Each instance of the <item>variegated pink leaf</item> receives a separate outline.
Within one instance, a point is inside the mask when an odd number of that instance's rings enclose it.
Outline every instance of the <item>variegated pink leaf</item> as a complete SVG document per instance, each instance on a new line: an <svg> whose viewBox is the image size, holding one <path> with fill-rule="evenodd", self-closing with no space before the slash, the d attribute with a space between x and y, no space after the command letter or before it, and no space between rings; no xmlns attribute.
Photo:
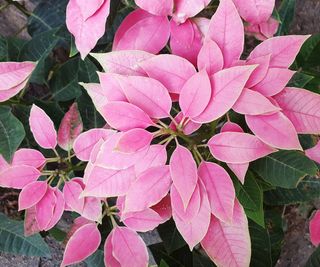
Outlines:
<svg viewBox="0 0 320 267"><path fill-rule="evenodd" d="M90 223L82 226L72 235L67 244L65 250L62 263L61 262L61 267L81 262L95 252L98 248L100 244L101 240L101 236L96 224L94 223Z"/></svg>
<svg viewBox="0 0 320 267"><path fill-rule="evenodd" d="M33 206L25 211L24 228L24 234L26 237L31 236L41 231L38 225L36 218L36 210L35 206Z"/></svg>
<svg viewBox="0 0 320 267"><path fill-rule="evenodd" d="M163 198L160 202L150 208L157 212L162 219L163 220L162 223L166 222L167 221L171 218L172 214L172 210L171 203L170 195L168 194L167 196Z"/></svg>
<svg viewBox="0 0 320 267"><path fill-rule="evenodd" d="M36 209L36 219L40 230L42 231L46 229L49 225L53 216L56 203L57 203L57 198L55 194L55 190L51 187L49 186L45 194L41 200L37 203L35 207Z"/></svg>
<svg viewBox="0 0 320 267"><path fill-rule="evenodd" d="M254 49L249 56L249 59L251 59L271 54L270 67L275 68L288 68L293 62L300 49L303 44L311 35L289 35L287 36L280 36L271 38L263 42Z"/></svg>
<svg viewBox="0 0 320 267"><path fill-rule="evenodd" d="M320 243L320 211L318 210L317 210L310 221L309 227L310 237L311 241L314 246L318 246Z"/></svg>
<svg viewBox="0 0 320 267"><path fill-rule="evenodd" d="M280 149L293 150L303 150L299 142L298 135L293 125L289 119L281 112L278 112L273 114L268 115L264 115L254 116L246 115L246 122L251 131L259 138L265 143L269 145Z"/></svg>
<svg viewBox="0 0 320 267"><path fill-rule="evenodd" d="M81 214L84 217L92 221L98 221L101 219L102 213L102 208L100 199L93 197L85 197L84 206L83 210Z"/></svg>
<svg viewBox="0 0 320 267"><path fill-rule="evenodd" d="M231 0L222 0L220 3L216 13L212 16L209 28L208 35L211 39L217 43L221 50L224 58L224 67L228 67L232 66L233 62L239 59L243 51L244 43L244 30L242 21L240 17L236 8Z"/></svg>
<svg viewBox="0 0 320 267"><path fill-rule="evenodd" d="M248 226L248 222L242 206L236 200L233 215L233 221L231 224L222 222L212 215L208 233L202 241L201 244L206 253L217 266L227 266L248 267L250 263L251 253L251 245Z"/></svg>
<svg viewBox="0 0 320 267"><path fill-rule="evenodd" d="M118 266L125 267L140 266L146 267L148 264L149 258L146 246L141 237L135 232L128 228L124 227L115 227L110 234L111 235L112 249L112 255L120 265ZM105 258L106 266L109 266L109 262Z"/></svg>
<svg viewBox="0 0 320 267"><path fill-rule="evenodd" d="M133 167L123 170L113 170L98 166L94 166L86 182L86 186L81 196L104 197L113 197L122 195L126 194L135 178L134 168Z"/></svg>
<svg viewBox="0 0 320 267"><path fill-rule="evenodd" d="M79 83L86 91L90 97L96 109L100 112L101 112L102 107L108 103L109 102L106 95L104 90L103 90L101 85L97 83Z"/></svg>
<svg viewBox="0 0 320 267"><path fill-rule="evenodd" d="M31 166L23 165L19 165L17 166L12 166L5 169L1 172L0 173L0 186L3 187L8 188L21 189L27 185L31 183L36 181L40 176L42 174L37 169Z"/></svg>
<svg viewBox="0 0 320 267"><path fill-rule="evenodd" d="M319 164L320 164L320 141L318 141L317 145L311 148L305 150L305 152L306 156L313 160Z"/></svg>
<svg viewBox="0 0 320 267"><path fill-rule="evenodd" d="M187 18L193 17L196 15L210 3L210 0L191 0L193 1L187 0L174 0L175 8L175 10L173 16L174 20L178 22L178 23L182 23L186 21Z"/></svg>
<svg viewBox="0 0 320 267"><path fill-rule="evenodd" d="M78 109L77 103L73 103L75 104L72 104L68 111L64 116L60 124L58 131L57 141L60 147L65 150L68 151L72 148L74 141L80 134L83 130L83 125L82 121L81 116Z"/></svg>
<svg viewBox="0 0 320 267"><path fill-rule="evenodd" d="M190 151L186 148L178 144L172 155L170 161L170 171L172 180L174 185L182 199L184 208L186 208L189 202L196 187L198 179L196 163Z"/></svg>
<svg viewBox="0 0 320 267"><path fill-rule="evenodd" d="M320 103L320 98L319 94L314 93L307 90L296 88L285 88L282 92L274 97L274 98L282 109L284 114L290 119L294 126L297 132L301 134L316 134L316 135L320 133L320 111L319 107Z"/></svg>
<svg viewBox="0 0 320 267"><path fill-rule="evenodd" d="M136 50L126 50L122 51L114 51L107 53L95 53L91 54L100 64L106 72L119 74L124 75L129 75L146 76L145 71L138 64L142 62L155 56L154 55L144 51Z"/></svg>
<svg viewBox="0 0 320 267"><path fill-rule="evenodd" d="M242 18L246 21L254 24L258 24L266 21L270 18L272 13L275 6L275 0L248 0L250 1L242 0L233 0Z"/></svg>
<svg viewBox="0 0 320 267"><path fill-rule="evenodd" d="M193 21L197 26L201 33L203 37L203 38L208 35L207 34L209 29L210 21L210 19L203 17L196 17L192 18Z"/></svg>
<svg viewBox="0 0 320 267"><path fill-rule="evenodd" d="M192 250L196 244L200 243L205 236L209 228L211 212L210 211L210 205L207 194L206 189L199 179L199 188L201 200L199 209L195 216L189 221L185 221L177 214L175 209L173 209L173 218L175 222L177 228L180 233L189 246L190 250Z"/></svg>
<svg viewBox="0 0 320 267"><path fill-rule="evenodd" d="M246 88L250 88L254 86L263 80L267 74L269 67L270 59L271 55L266 55L264 56L263 56L247 60L246 63L246 65L258 65L257 67L252 73L246 84Z"/></svg>
<svg viewBox="0 0 320 267"><path fill-rule="evenodd" d="M87 161L90 159L90 155L94 147L98 142L100 140L106 140L112 135L116 132L115 131L107 129L99 128L94 128L79 135L75 140L73 145L73 149L77 157L78 158L83 161Z"/></svg>
<svg viewBox="0 0 320 267"><path fill-rule="evenodd" d="M200 51L199 52L197 60L197 65L199 70L205 69L207 71L208 75L212 75L217 72L223 69L224 63L223 55L218 45L213 41L209 38L206 38Z"/></svg>
<svg viewBox="0 0 320 267"><path fill-rule="evenodd" d="M139 161L134 165L136 174L138 175L152 167L163 166L165 165L167 160L167 156L166 147L163 145L151 145L147 153L143 158L143 160Z"/></svg>
<svg viewBox="0 0 320 267"><path fill-rule="evenodd" d="M190 19L188 19L183 24L179 24L172 19L170 23L171 31L170 42L170 46L172 54L180 56L186 59L192 63L192 64L196 65L197 61L197 57L202 45L202 35L196 24Z"/></svg>
<svg viewBox="0 0 320 267"><path fill-rule="evenodd" d="M184 58L173 55L165 54L159 55L154 57L139 64L143 70L147 73L149 77L153 78L159 81L168 89L170 93L174 93L179 94L185 82L192 76L196 73L194 66L188 61Z"/></svg>
<svg viewBox="0 0 320 267"><path fill-rule="evenodd" d="M56 198L56 202L54 208L52 217L49 223L45 229L43 230L47 231L54 227L59 221L60 220L62 216L64 211L65 203L63 194L58 188L54 188L54 193Z"/></svg>
<svg viewBox="0 0 320 267"><path fill-rule="evenodd" d="M14 154L12 161L12 165L14 166L23 165L31 166L35 168L40 168L45 164L46 160L42 153L37 150L31 149L22 148L22 149L17 150Z"/></svg>
<svg viewBox="0 0 320 267"><path fill-rule="evenodd" d="M236 102L232 108L232 109L238 113L246 115L259 115L263 114L272 113L279 111L280 109L279 107L275 106L270 102L268 98L258 92L245 88L244 88L239 98Z"/></svg>
<svg viewBox="0 0 320 267"><path fill-rule="evenodd" d="M98 41L103 35L105 31L105 26L107 18L109 14L110 8L110 0L104 0L103 3L97 3L102 5L97 9L96 1L98 0L88 2L84 0L70 0L67 7L66 12L66 24L68 29L72 34L75 38L75 43L78 50L81 54L82 59L84 59L90 51L94 48ZM95 9L95 12L92 11Z"/></svg>
<svg viewBox="0 0 320 267"><path fill-rule="evenodd" d="M268 39L272 37L277 33L280 22L272 17L270 17L268 21L264 22L263 22L259 24L260 32L263 36L265 38L261 41Z"/></svg>
<svg viewBox="0 0 320 267"><path fill-rule="evenodd" d="M173 10L174 0L166 0L162 1L154 0L135 0L136 5L140 7L142 9L147 11L152 14L160 16L165 16L172 15Z"/></svg>
<svg viewBox="0 0 320 267"><path fill-rule="evenodd" d="M127 82L125 81L127 80L126 76L115 73L111 73L107 72L108 73L98 73L101 86L101 89L106 97L108 101L121 101L128 102L126 95L124 93L124 88L128 86Z"/></svg>
<svg viewBox="0 0 320 267"><path fill-rule="evenodd" d="M63 193L66 204L72 211L75 211L80 214L82 213L84 207L84 203L85 199L84 198L80 198L81 192L82 194L83 189L80 184L72 180L67 182L66 182L63 188Z"/></svg>
<svg viewBox="0 0 320 267"><path fill-rule="evenodd" d="M198 116L192 119L193 121L203 123L207 123L215 120L222 116L230 110L240 96L247 81L256 66L237 66L231 68L222 70L216 73L210 77L211 83L212 92L210 101L205 110Z"/></svg>
<svg viewBox="0 0 320 267"><path fill-rule="evenodd" d="M105 119L110 126L118 130L122 131L126 131L135 128L146 128L154 124L153 123L147 113L138 107L132 104L124 102L117 101L110 102L102 108L102 114Z"/></svg>
<svg viewBox="0 0 320 267"><path fill-rule="evenodd" d="M112 241L113 233L111 230L111 232L108 236L105 242L104 247L104 264L105 266L116 267L121 267L121 266L117 259L114 257L113 252L113 246Z"/></svg>
<svg viewBox="0 0 320 267"><path fill-rule="evenodd" d="M27 84L28 83L28 79L27 79L20 84L10 89L6 90L0 90L0 102L4 102L8 100L12 97L19 93Z"/></svg>
<svg viewBox="0 0 320 267"><path fill-rule="evenodd" d="M207 106L209 102L212 93L210 80L206 71L202 70L191 77L184 85L181 91L179 100L179 104L183 113L185 117L189 117L192 118L197 116L203 112Z"/></svg>
<svg viewBox="0 0 320 267"><path fill-rule="evenodd" d="M10 167L9 163L6 161L2 155L0 155L0 173L4 170L8 168L9 167Z"/></svg>
<svg viewBox="0 0 320 267"><path fill-rule="evenodd" d="M134 153L146 148L147 147L149 147L153 138L153 134L143 129L133 129L124 133L121 136L119 140L116 145L115 149L125 153Z"/></svg>
<svg viewBox="0 0 320 267"><path fill-rule="evenodd" d="M31 131L37 143L42 147L48 149L53 149L56 147L57 143L57 133L55 129L54 125L52 121L46 113L40 108L34 104L33 105L30 113L29 122Z"/></svg>
<svg viewBox="0 0 320 267"><path fill-rule="evenodd" d="M152 206L156 204L168 194L170 188L171 182L170 171L168 166L160 166L158 167L153 167L147 170L140 175L132 184L126 195L125 205L124 212L130 212L141 211ZM143 195L145 197L140 197Z"/></svg>
<svg viewBox="0 0 320 267"><path fill-rule="evenodd" d="M221 128L220 132L240 132L240 133L244 132L242 128L237 124L229 121L227 121Z"/></svg>
<svg viewBox="0 0 320 267"><path fill-rule="evenodd" d="M3 91L11 90L26 81L36 66L36 63L32 62L1 62L0 65L0 94L2 90Z"/></svg>
<svg viewBox="0 0 320 267"><path fill-rule="evenodd" d="M293 76L295 72L288 69L278 68L269 68L269 69L266 75L262 81L255 85L252 89L253 90L257 91L266 96L272 96L277 94L282 91Z"/></svg>
<svg viewBox="0 0 320 267"><path fill-rule="evenodd" d="M233 184L231 179L229 175L223 168L218 165L214 163L208 162L202 162L199 167L198 174L200 178L203 183L208 195L209 200L212 214L224 222L232 222L234 205L235 197L235 192Z"/></svg>
<svg viewBox="0 0 320 267"><path fill-rule="evenodd" d="M149 13L141 9L137 9L131 13L123 20L114 37L113 50L142 50L147 52L156 54L161 51L168 41L170 34L170 24L168 18L165 16L156 16Z"/></svg>
<svg viewBox="0 0 320 267"><path fill-rule="evenodd" d="M28 209L34 206L35 205L42 199L46 192L48 187L47 183L42 181L35 181L25 186L20 193L19 196L18 202L19 206L19 211L22 210Z"/></svg>
<svg viewBox="0 0 320 267"><path fill-rule="evenodd" d="M224 132L214 136L210 139L208 144L212 155L217 159L224 162L229 163L235 163L239 164L250 162L263 157L267 155L276 151L276 150L263 143L260 139L253 135L245 133L231 132Z"/></svg>
<svg viewBox="0 0 320 267"><path fill-rule="evenodd" d="M133 76L129 76L126 81L127 81L127 85L123 89L126 97L130 103L140 108L148 114L152 118L164 118L168 117L171 109L172 103L170 96L167 89L158 81L154 79L146 77Z"/></svg>

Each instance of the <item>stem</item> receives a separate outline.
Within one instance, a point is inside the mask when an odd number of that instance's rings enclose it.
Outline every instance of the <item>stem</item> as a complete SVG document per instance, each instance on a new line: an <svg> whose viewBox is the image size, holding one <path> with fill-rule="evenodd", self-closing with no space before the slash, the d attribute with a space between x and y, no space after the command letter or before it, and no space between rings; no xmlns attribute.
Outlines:
<svg viewBox="0 0 320 267"><path fill-rule="evenodd" d="M55 157L53 158L47 158L46 161L47 163L56 162L60 160L60 157Z"/></svg>
<svg viewBox="0 0 320 267"><path fill-rule="evenodd" d="M53 148L53 150L56 156L61 160L61 158L59 154L55 148Z"/></svg>
<svg viewBox="0 0 320 267"><path fill-rule="evenodd" d="M160 120L158 120L158 122L161 126L165 128L169 128L169 126L165 124L165 123ZM160 129L162 129L161 127Z"/></svg>
<svg viewBox="0 0 320 267"><path fill-rule="evenodd" d="M175 125L177 128L178 126L178 124L174 118L170 115L169 116L169 117Z"/></svg>

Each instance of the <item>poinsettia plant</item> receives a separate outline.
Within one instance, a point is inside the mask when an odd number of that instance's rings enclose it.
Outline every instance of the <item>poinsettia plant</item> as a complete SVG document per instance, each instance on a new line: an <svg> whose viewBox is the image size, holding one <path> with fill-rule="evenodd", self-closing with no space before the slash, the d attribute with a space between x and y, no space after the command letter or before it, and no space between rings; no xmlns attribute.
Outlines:
<svg viewBox="0 0 320 267"><path fill-rule="evenodd" d="M65 249L61 267L85 261L90 266L129 266L140 267L155 264L162 266L207 266L240 267L255 266L262 261L272 267L278 259L282 236L281 209L271 207L306 201L316 197L311 194L302 201L300 193L308 194L307 182L317 182L320 147L316 143L320 130L320 98L316 85L317 78L310 75L314 70L310 58L320 37L307 35L286 35L288 14L282 11L290 5L286 0L277 10L274 1L210 0L140 0L122 2L106 0L69 0L56 3L42 1L29 19L29 32L33 38L28 41L3 39L7 54L0 63L0 135L0 187L19 190L18 209L24 212L24 235L29 236L54 234L64 214L72 214L73 221L65 237ZM319 244L319 215L318 211L310 224L311 242ZM161 241L146 245L145 231L157 234Z"/></svg>

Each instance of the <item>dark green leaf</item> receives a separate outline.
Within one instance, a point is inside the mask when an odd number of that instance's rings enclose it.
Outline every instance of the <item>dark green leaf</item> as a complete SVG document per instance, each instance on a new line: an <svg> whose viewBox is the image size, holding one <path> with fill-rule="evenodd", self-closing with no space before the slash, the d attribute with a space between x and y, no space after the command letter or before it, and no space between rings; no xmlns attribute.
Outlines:
<svg viewBox="0 0 320 267"><path fill-rule="evenodd" d="M59 27L65 24L66 15L66 7L69 0L58 0L60 1L52 0L42 0L36 7L33 12L28 21L28 31L31 36L34 36L40 33L54 29Z"/></svg>
<svg viewBox="0 0 320 267"><path fill-rule="evenodd" d="M270 238L268 230L251 221L249 221L249 228L251 240L252 248L252 253L250 266L255 267L272 267L271 245Z"/></svg>
<svg viewBox="0 0 320 267"><path fill-rule="evenodd" d="M288 86L291 87L295 87L302 88L308 84L314 77L301 72L297 72L289 82Z"/></svg>
<svg viewBox="0 0 320 267"><path fill-rule="evenodd" d="M320 34L318 33L319 34L315 34L308 39L304 44L301 49L297 57L297 59L298 65L304 69L306 69L310 67L314 67L319 65L320 55Z"/></svg>
<svg viewBox="0 0 320 267"><path fill-rule="evenodd" d="M34 235L29 237L24 237L24 226L22 221L15 221L8 218L4 214L0 213L0 251L16 254L30 256L35 256L50 257L50 251L47 245L38 233Z"/></svg>
<svg viewBox="0 0 320 267"><path fill-rule="evenodd" d="M66 232L63 231L56 227L55 227L50 230L49 231L50 235L55 239L60 242L64 241L66 237L67 233L66 235Z"/></svg>
<svg viewBox="0 0 320 267"><path fill-rule="evenodd" d="M278 29L277 35L285 35L289 33L290 26L294 16L296 0L283 0L280 7L278 11L279 17L281 22Z"/></svg>
<svg viewBox="0 0 320 267"><path fill-rule="evenodd" d="M301 203L310 201L314 199L320 198L320 180L316 178L311 177L307 177L300 182L297 188L293 189L289 189L279 188L265 192L265 196L264 201L267 205L287 205Z"/></svg>
<svg viewBox="0 0 320 267"><path fill-rule="evenodd" d="M97 251L85 260L85 262L87 265L87 267L104 267L104 252L102 250L98 249Z"/></svg>
<svg viewBox="0 0 320 267"><path fill-rule="evenodd" d="M212 262L208 256L205 256L200 254L195 251L193 251L193 267L215 267L216 265Z"/></svg>
<svg viewBox="0 0 320 267"><path fill-rule="evenodd" d="M159 267L171 267L162 259L160 262L160 263Z"/></svg>
<svg viewBox="0 0 320 267"><path fill-rule="evenodd" d="M307 175L315 176L318 170L318 169L314 162L306 157L303 153L295 151L279 151L256 161L250 167L261 176L265 180L275 186L286 188L295 188L302 179Z"/></svg>
<svg viewBox="0 0 320 267"><path fill-rule="evenodd" d="M305 266L306 267L319 267L320 265L320 247L318 247L309 258Z"/></svg>
<svg viewBox="0 0 320 267"><path fill-rule="evenodd" d="M0 154L8 161L10 161L14 152L15 152L21 143L25 136L25 131L22 123L11 113L11 109L6 106L0 106Z"/></svg>

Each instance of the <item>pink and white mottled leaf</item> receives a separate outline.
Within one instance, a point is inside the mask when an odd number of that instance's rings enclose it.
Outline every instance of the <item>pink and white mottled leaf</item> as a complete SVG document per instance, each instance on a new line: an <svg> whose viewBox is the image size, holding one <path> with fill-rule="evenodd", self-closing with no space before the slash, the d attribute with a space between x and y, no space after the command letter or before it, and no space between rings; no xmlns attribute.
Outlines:
<svg viewBox="0 0 320 267"><path fill-rule="evenodd" d="M42 153L37 150L31 149L22 148L22 149L17 150L14 154L12 161L12 166L24 165L31 166L35 168L40 168L45 164L46 160Z"/></svg>
<svg viewBox="0 0 320 267"><path fill-rule="evenodd" d="M247 163L256 160L276 151L276 150L263 143L260 139L253 135L245 133L231 132L226 132L215 135L211 138L208 143L211 153L215 158L221 161L228 163L234 163L238 164Z"/></svg>
<svg viewBox="0 0 320 267"><path fill-rule="evenodd" d="M228 67L232 66L233 62L240 59L240 57L243 51L244 43L244 30L242 21L235 6L231 0L222 0L220 3L216 13L212 16L209 28L208 35L213 41L215 41L220 48L224 57L224 67Z"/></svg>
<svg viewBox="0 0 320 267"><path fill-rule="evenodd" d="M82 212L81 215L86 218L92 221L98 221L101 219L102 213L102 208L100 199L93 197L85 197L84 207Z"/></svg>
<svg viewBox="0 0 320 267"><path fill-rule="evenodd" d="M242 18L246 21L254 24L258 24L266 21L271 17L273 10L275 6L275 0L251 0L247 1L241 0L233 0Z"/></svg>
<svg viewBox="0 0 320 267"><path fill-rule="evenodd" d="M311 148L305 150L305 152L306 156L313 160L319 164L320 164L320 141L318 141L317 145Z"/></svg>
<svg viewBox="0 0 320 267"><path fill-rule="evenodd" d="M196 15L207 6L210 2L210 0L191 0L193 1L187 0L174 0L175 7L175 11L173 15L174 20L178 22L179 23L184 23L188 18L193 17Z"/></svg>
<svg viewBox="0 0 320 267"><path fill-rule="evenodd" d="M170 39L170 46L172 54L183 57L189 61L196 66L197 61L197 57L202 45L202 35L196 24L190 19L188 19L182 24L177 23L173 20L170 21L171 32Z"/></svg>
<svg viewBox="0 0 320 267"><path fill-rule="evenodd" d="M143 129L132 129L122 134L118 142L115 149L125 153L132 153L137 152L149 146L150 146L151 142L153 138L153 134Z"/></svg>
<svg viewBox="0 0 320 267"><path fill-rule="evenodd" d="M228 121L221 127L220 133L221 132L238 132L242 133L243 131L243 130L238 124Z"/></svg>
<svg viewBox="0 0 320 267"><path fill-rule="evenodd" d="M39 228L36 218L36 210L35 206L30 208L25 211L24 228L24 234L26 237L31 236L41 231Z"/></svg>
<svg viewBox="0 0 320 267"><path fill-rule="evenodd" d="M168 18L165 16L156 16L149 13L141 9L137 9L132 12L124 19L119 27L116 32L114 38L113 46L113 50L117 51L122 50L142 50L147 52L156 54L163 49L168 41L170 34L170 24Z"/></svg>
<svg viewBox="0 0 320 267"><path fill-rule="evenodd" d="M0 174L3 170L7 169L10 165L4 158L1 154L0 157Z"/></svg>
<svg viewBox="0 0 320 267"><path fill-rule="evenodd" d="M147 113L138 107L132 104L124 102L118 101L112 101L103 107L102 114L105 119L110 126L118 130L122 131L126 131L135 128L146 128L154 124L153 123Z"/></svg>
<svg viewBox="0 0 320 267"><path fill-rule="evenodd" d="M170 96L167 89L158 81L154 79L146 77L133 76L129 76L126 81L128 82L127 86L123 88L126 97L130 103L140 108L148 114L152 118L164 118L168 117L171 109L172 103Z"/></svg>
<svg viewBox="0 0 320 267"><path fill-rule="evenodd" d="M45 229L43 230L47 231L54 227L59 221L61 218L63 214L65 205L65 202L63 194L58 188L54 188L54 192L56 199L56 201L51 219L49 223Z"/></svg>
<svg viewBox="0 0 320 267"><path fill-rule="evenodd" d="M63 193L66 205L73 211L75 211L80 214L82 213L84 207L84 203L85 199L84 198L80 198L81 192L82 194L83 189L80 184L72 180L67 182L66 182L63 188Z"/></svg>
<svg viewBox="0 0 320 267"><path fill-rule="evenodd" d="M116 132L115 131L107 129L99 128L94 128L96 129L91 129L79 135L75 140L73 145L73 149L77 157L78 158L83 161L87 161L90 159L90 155L94 147L99 141L100 140L106 140L112 135Z"/></svg>
<svg viewBox="0 0 320 267"><path fill-rule="evenodd" d="M141 211L152 206L156 204L168 194L172 182L171 180L169 166L159 166L157 167L153 167L147 170L141 174L132 184L126 195L125 205L124 212L130 212Z"/></svg>
<svg viewBox="0 0 320 267"><path fill-rule="evenodd" d="M35 181L39 178L41 174L38 169L35 168L31 166L23 165L20 165L16 166L12 166L7 168L0 172L0 186L3 187L8 188L21 189L27 185Z"/></svg>
<svg viewBox="0 0 320 267"><path fill-rule="evenodd" d="M100 112L101 108L109 102L106 95L104 90L102 90L102 86L100 84L96 83L79 83L86 91L90 97L96 109Z"/></svg>
<svg viewBox="0 0 320 267"><path fill-rule="evenodd" d="M193 21L197 26L201 33L203 37L203 38L208 35L207 34L209 29L210 21L210 19L203 17L196 17L192 18Z"/></svg>
<svg viewBox="0 0 320 267"><path fill-rule="evenodd" d="M227 266L248 267L250 263L251 253L251 243L249 233L247 218L242 207L236 200L233 215L233 221L231 224L222 222L212 215L210 225L207 234L201 243L201 245L207 254L217 266Z"/></svg>
<svg viewBox="0 0 320 267"><path fill-rule="evenodd" d="M193 121L203 123L207 123L215 120L222 116L230 110L240 96L247 81L251 74L255 68L255 66L238 66L222 70L216 73L210 77L212 92L210 101L205 110L198 116L192 119Z"/></svg>
<svg viewBox="0 0 320 267"><path fill-rule="evenodd" d="M268 21L260 23L259 25L260 31L264 38L263 40L264 40L268 39L272 37L277 33L280 23L280 22L272 17L270 17Z"/></svg>
<svg viewBox="0 0 320 267"><path fill-rule="evenodd" d="M200 51L199 52L197 60L197 65L199 70L205 69L207 71L208 75L212 75L222 69L224 65L224 59L221 50L217 44L209 38L206 38L203 43L203 45Z"/></svg>
<svg viewBox="0 0 320 267"><path fill-rule="evenodd" d="M27 80L36 66L36 63L32 62L0 62L0 92L9 90L20 85Z"/></svg>
<svg viewBox="0 0 320 267"><path fill-rule="evenodd" d="M270 67L275 68L288 68L293 62L300 49L303 44L311 35L289 35L287 36L280 36L271 38L263 42L257 46L255 48L249 55L249 59L251 59L271 54Z"/></svg>
<svg viewBox="0 0 320 267"><path fill-rule="evenodd" d="M232 222L234 205L235 197L235 192L233 184L231 179L228 173L223 168L218 165L214 163L208 162L202 162L199 167L198 174L207 192L212 214L224 222Z"/></svg>
<svg viewBox="0 0 320 267"><path fill-rule="evenodd" d="M103 4L106 1L104 0L93 0L89 1L85 0L76 0L77 3L81 11L81 15L83 16L84 20L86 20L95 14Z"/></svg>
<svg viewBox="0 0 320 267"><path fill-rule="evenodd" d="M82 261L94 253L98 248L100 244L101 240L101 236L96 224L94 223L90 223L84 225L77 230L71 237L68 242L66 246L61 267L81 262Z"/></svg>
<svg viewBox="0 0 320 267"><path fill-rule="evenodd" d="M268 70L269 70L269 66L271 55L266 55L264 56L263 56L247 60L246 63L246 65L258 65L257 67L252 73L246 84L246 88L250 88L254 86L263 80L267 74Z"/></svg>
<svg viewBox="0 0 320 267"><path fill-rule="evenodd" d="M192 118L197 116L203 112L207 106L209 102L211 95L211 85L210 80L206 71L202 70L191 77L184 85L181 91L179 100L179 104L183 113L185 117L189 117Z"/></svg>
<svg viewBox="0 0 320 267"><path fill-rule="evenodd" d="M50 222L52 218L57 200L54 189L53 188L49 186L45 194L41 200L37 203L35 207L36 209L36 219L40 230L42 231L46 229L50 223Z"/></svg>
<svg viewBox="0 0 320 267"><path fill-rule="evenodd" d="M246 122L251 131L259 138L265 143L269 145L280 149L293 150L303 150L299 142L297 131L289 119L281 112L278 112L273 114L267 115L262 115L254 116L246 115Z"/></svg>
<svg viewBox="0 0 320 267"><path fill-rule="evenodd" d="M112 254L115 259L119 262L121 267L126 267L139 266L144 267L148 266L149 257L146 246L141 237L137 233L130 229L125 227L115 227L110 234L112 237ZM107 261L107 266L109 266L108 263Z"/></svg>
<svg viewBox="0 0 320 267"><path fill-rule="evenodd" d="M136 174L138 175L150 168L159 166L163 166L165 165L167 160L167 155L166 148L164 145L160 145L156 144L158 145L151 145L147 153L143 158L143 160L139 161L134 165Z"/></svg>
<svg viewBox="0 0 320 267"><path fill-rule="evenodd" d="M163 16L173 15L172 14L173 10L174 0L166 0L162 1L156 0L135 0L136 5L140 7L141 9L145 10L154 15Z"/></svg>
<svg viewBox="0 0 320 267"><path fill-rule="evenodd" d="M121 101L128 102L126 95L124 93L124 88L129 85L126 82L126 77L116 73L112 73L106 72L108 73L98 73L101 86L101 88L108 101Z"/></svg>
<svg viewBox="0 0 320 267"><path fill-rule="evenodd" d="M126 194L135 178L134 168L133 167L123 170L113 170L98 166L94 166L86 182L86 186L84 190L81 195L83 197L87 196L98 197L113 197L122 195Z"/></svg>
<svg viewBox="0 0 320 267"><path fill-rule="evenodd" d="M78 50L81 54L82 59L84 59L90 51L94 48L98 41L103 35L105 31L105 27L106 21L110 11L110 0L104 0L100 7L94 6L95 3L82 0L70 0L67 6L66 13L66 24L68 29L72 34L75 38L75 43ZM93 13L93 10L93 9L97 10ZM90 17L90 13L92 13Z"/></svg>
<svg viewBox="0 0 320 267"><path fill-rule="evenodd" d="M200 180L199 181L200 194L201 200L200 207L198 211L194 217L189 221L185 221L181 218L179 216L173 208L173 218L175 222L177 228L180 233L189 246L191 251L194 247L194 246L202 241L206 234L209 228L211 212L210 211L210 205L208 197L206 190L202 184Z"/></svg>
<svg viewBox="0 0 320 267"><path fill-rule="evenodd" d="M170 195L168 194L167 196L163 198L160 202L150 208L157 212L162 219L163 220L162 223L166 222L167 221L171 218L172 214L172 210L171 203Z"/></svg>
<svg viewBox="0 0 320 267"><path fill-rule="evenodd" d="M260 93L246 88L244 88L240 96L232 108L232 109L238 113L246 115L259 115L263 114L272 113L279 111L281 109L278 107L273 105L270 101L268 101L270 100Z"/></svg>
<svg viewBox="0 0 320 267"><path fill-rule="evenodd" d="M320 98L319 94L314 93L307 90L296 88L285 88L282 92L274 97L274 98L282 109L284 114L288 117L295 127L296 131L301 134L314 134L318 135L320 132L320 108L319 110L320 102Z"/></svg>
<svg viewBox="0 0 320 267"><path fill-rule="evenodd" d="M172 55L165 54L159 55L154 57L139 64L143 70L147 73L149 77L153 78L159 81L167 88L170 93L174 93L179 94L185 82L192 76L196 73L194 66L190 62L183 58L178 56Z"/></svg>
<svg viewBox="0 0 320 267"><path fill-rule="evenodd" d="M154 55L144 51L136 50L125 50L123 51L114 51L107 53L92 53L91 55L98 61L105 71L111 73L115 73L123 75L127 75L146 76L145 71L138 65L142 62L155 56Z"/></svg>
<svg viewBox="0 0 320 267"><path fill-rule="evenodd" d="M64 116L60 124L58 131L57 141L60 147L65 150L68 151L72 148L74 141L80 134L83 130L83 125L82 121L81 116L78 109L77 103L73 103L75 104L72 104L68 111Z"/></svg>
<svg viewBox="0 0 320 267"><path fill-rule="evenodd" d="M35 181L25 186L20 193L18 201L19 211L31 208L35 205L42 199L46 192L48 187L47 183L42 181Z"/></svg>
<svg viewBox="0 0 320 267"><path fill-rule="evenodd" d="M111 232L108 236L105 242L104 247L104 262L105 266L116 267L121 267L120 263L117 260L113 255L113 249L112 240L113 232Z"/></svg>
<svg viewBox="0 0 320 267"><path fill-rule="evenodd" d="M252 89L253 90L257 91L266 96L272 96L277 94L283 90L295 73L295 71L292 71L288 69L278 68L269 68L269 69L266 75L262 81L255 85Z"/></svg>
<svg viewBox="0 0 320 267"><path fill-rule="evenodd" d="M314 246L318 246L320 243L320 211L318 210L317 210L310 221L309 226L310 237L311 241Z"/></svg>
<svg viewBox="0 0 320 267"><path fill-rule="evenodd" d="M33 105L30 113L29 122L31 131L37 143L42 147L48 149L53 149L56 147L57 143L57 133L55 129L54 125L52 121L46 113L40 108L34 104Z"/></svg>
<svg viewBox="0 0 320 267"><path fill-rule="evenodd" d="M172 155L170 161L170 171L172 180L174 185L182 199L184 208L186 208L189 202L196 187L198 179L197 171L197 167L192 155L190 151L186 148L178 144Z"/></svg>

